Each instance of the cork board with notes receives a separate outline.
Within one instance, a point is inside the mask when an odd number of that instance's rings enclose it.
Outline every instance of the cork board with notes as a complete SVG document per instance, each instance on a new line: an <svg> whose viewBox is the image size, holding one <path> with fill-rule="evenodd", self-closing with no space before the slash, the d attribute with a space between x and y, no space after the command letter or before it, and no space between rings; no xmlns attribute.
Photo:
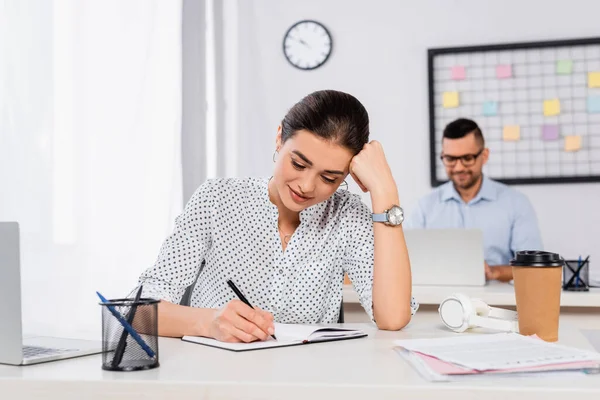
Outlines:
<svg viewBox="0 0 600 400"><path fill-rule="evenodd" d="M440 158L443 127L453 120L462 117L474 119L482 129L491 156L483 172L491 178L510 184L589 182L600 181L600 38L428 49L429 112L430 122L430 169L432 186L436 186L448 180Z"/></svg>

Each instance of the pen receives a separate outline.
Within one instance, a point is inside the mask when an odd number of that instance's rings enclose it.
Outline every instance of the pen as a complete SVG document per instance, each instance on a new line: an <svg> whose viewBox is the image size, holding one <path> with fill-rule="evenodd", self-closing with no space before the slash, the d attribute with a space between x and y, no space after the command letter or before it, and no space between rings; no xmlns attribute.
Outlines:
<svg viewBox="0 0 600 400"><path fill-rule="evenodd" d="M117 319L123 326L127 331L142 348L146 352L149 357L154 358L155 354L154 352L144 341L134 329L113 306L109 305L108 300L98 292L96 292L101 301L106 305L109 310Z"/></svg>
<svg viewBox="0 0 600 400"><path fill-rule="evenodd" d="M249 306L250 308L254 309L254 308L249 302L239 289L237 287L231 279L227 280L227 283L234 292L242 302ZM277 340L275 335L274 334L270 336L275 340Z"/></svg>
<svg viewBox="0 0 600 400"><path fill-rule="evenodd" d="M112 362L112 367L118 367L122 360L127 343L126 339L128 334L128 330L123 330L121 335L116 349L114 355ZM143 285L140 285L135 297L133 304L130 309L126 319L129 324L132 325L137 309L137 303L142 295Z"/></svg>

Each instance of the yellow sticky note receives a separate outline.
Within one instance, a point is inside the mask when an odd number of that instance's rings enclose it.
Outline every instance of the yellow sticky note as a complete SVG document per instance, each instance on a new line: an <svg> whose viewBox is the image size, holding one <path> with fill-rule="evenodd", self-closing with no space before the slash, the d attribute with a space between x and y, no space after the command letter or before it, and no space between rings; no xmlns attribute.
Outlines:
<svg viewBox="0 0 600 400"><path fill-rule="evenodd" d="M567 152L572 152L577 151L581 149L582 143L581 136L567 136L565 137L565 141L564 150Z"/></svg>
<svg viewBox="0 0 600 400"><path fill-rule="evenodd" d="M503 133L503 137L504 141L516 141L520 140L520 126L518 125L506 125L508 126L504 126Z"/></svg>
<svg viewBox="0 0 600 400"><path fill-rule="evenodd" d="M549 100L545 100L544 103L544 116L554 116L560 114L560 101L557 99L553 99Z"/></svg>
<svg viewBox="0 0 600 400"><path fill-rule="evenodd" d="M458 92L444 92L443 95L443 107L446 108L455 108L459 106L459 96Z"/></svg>
<svg viewBox="0 0 600 400"><path fill-rule="evenodd" d="M589 72L588 75L588 87L591 88L596 88L600 87L600 72Z"/></svg>

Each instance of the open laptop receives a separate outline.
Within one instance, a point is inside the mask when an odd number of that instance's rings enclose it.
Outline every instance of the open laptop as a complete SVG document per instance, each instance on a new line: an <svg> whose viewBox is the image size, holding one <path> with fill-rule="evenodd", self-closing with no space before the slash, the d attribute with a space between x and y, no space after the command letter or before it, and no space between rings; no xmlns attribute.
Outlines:
<svg viewBox="0 0 600 400"><path fill-rule="evenodd" d="M103 352L101 342L75 339L65 339L49 337L34 337L23 339L22 333L20 259L19 230L18 222L0 222L0 364L25 365L94 354Z"/></svg>
<svg viewBox="0 0 600 400"><path fill-rule="evenodd" d="M486 282L485 276L483 235L481 231L476 229L408 229L404 232L410 259L413 285L441 285L464 286L484 286Z"/></svg>

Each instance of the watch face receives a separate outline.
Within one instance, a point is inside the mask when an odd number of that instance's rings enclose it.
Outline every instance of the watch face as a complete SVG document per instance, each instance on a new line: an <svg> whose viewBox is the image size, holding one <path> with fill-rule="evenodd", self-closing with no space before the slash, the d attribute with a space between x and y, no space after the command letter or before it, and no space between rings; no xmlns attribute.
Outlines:
<svg viewBox="0 0 600 400"><path fill-rule="evenodd" d="M402 208L398 206L393 206L388 212L388 218L389 224L394 225L399 225L403 222L404 218L404 214Z"/></svg>
<svg viewBox="0 0 600 400"><path fill-rule="evenodd" d="M284 54L286 58L294 67L305 70L310 70L318 68L326 62L330 55L332 50L332 39L330 33L323 25L318 22L310 20L306 20L295 23L287 32L284 37L283 46Z"/></svg>

